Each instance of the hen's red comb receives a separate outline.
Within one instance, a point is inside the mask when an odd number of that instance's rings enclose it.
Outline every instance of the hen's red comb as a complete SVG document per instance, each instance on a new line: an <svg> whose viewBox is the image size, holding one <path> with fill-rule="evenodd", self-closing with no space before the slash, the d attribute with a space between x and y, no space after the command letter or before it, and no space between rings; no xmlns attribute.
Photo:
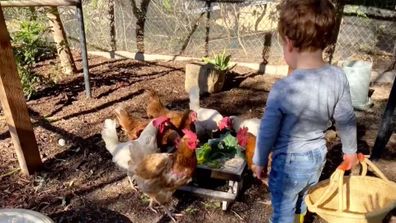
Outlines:
<svg viewBox="0 0 396 223"><path fill-rule="evenodd" d="M232 122L230 117L224 117L220 122L218 127L221 131L222 130L225 128L230 128L231 126L231 124Z"/></svg>
<svg viewBox="0 0 396 223"><path fill-rule="evenodd" d="M171 119L166 116L161 116L153 120L153 126L158 128L160 125L166 122L169 122L170 120Z"/></svg>
<svg viewBox="0 0 396 223"><path fill-rule="evenodd" d="M187 138L189 138L189 140L193 141L197 141L198 138L197 137L196 133L193 132L187 129L183 129L182 131Z"/></svg>
<svg viewBox="0 0 396 223"><path fill-rule="evenodd" d="M246 127L242 127L242 129L241 127L237 133L237 135L246 135L248 132L248 128Z"/></svg>
<svg viewBox="0 0 396 223"><path fill-rule="evenodd" d="M247 141L247 137L248 129L247 127L243 127L238 130L236 138L237 138L239 145L244 146L242 147L246 146Z"/></svg>

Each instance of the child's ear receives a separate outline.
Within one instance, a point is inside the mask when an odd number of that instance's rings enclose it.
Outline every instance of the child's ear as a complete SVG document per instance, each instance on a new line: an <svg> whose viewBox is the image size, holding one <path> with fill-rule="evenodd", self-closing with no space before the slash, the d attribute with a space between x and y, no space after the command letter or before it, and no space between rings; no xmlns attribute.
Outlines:
<svg viewBox="0 0 396 223"><path fill-rule="evenodd" d="M288 52L292 52L294 47L293 44L292 40L291 40L287 37L285 37L286 50L287 48Z"/></svg>

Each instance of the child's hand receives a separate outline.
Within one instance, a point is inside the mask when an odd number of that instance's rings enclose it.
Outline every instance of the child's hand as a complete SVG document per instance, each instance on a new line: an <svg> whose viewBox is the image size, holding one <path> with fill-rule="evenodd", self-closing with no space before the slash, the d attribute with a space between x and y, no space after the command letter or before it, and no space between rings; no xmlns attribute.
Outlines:
<svg viewBox="0 0 396 223"><path fill-rule="evenodd" d="M344 154L343 159L344 159L342 163L338 166L338 168L344 170L344 171L352 169L359 163L359 161L356 153L352 154Z"/></svg>
<svg viewBox="0 0 396 223"><path fill-rule="evenodd" d="M255 176L260 180L265 179L263 178L267 178L267 166L262 166L252 165L252 170Z"/></svg>

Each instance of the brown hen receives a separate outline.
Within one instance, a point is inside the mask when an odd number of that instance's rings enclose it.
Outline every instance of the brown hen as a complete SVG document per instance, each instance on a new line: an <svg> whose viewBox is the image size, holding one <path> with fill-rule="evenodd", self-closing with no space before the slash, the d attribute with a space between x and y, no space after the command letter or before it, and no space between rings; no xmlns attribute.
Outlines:
<svg viewBox="0 0 396 223"><path fill-rule="evenodd" d="M184 136L180 139L176 145L177 149L175 153L157 153L148 155L138 164L134 166L130 166L131 170L135 173L135 178L140 190L150 197L150 201L149 208L155 211L152 206L154 201L155 202L163 206L166 212L173 221L174 219L168 209L164 205L169 202L174 192L180 187L190 182L195 169L196 169L197 163L195 152L198 144L198 140L196 134L188 130L183 130Z"/></svg>
<svg viewBox="0 0 396 223"><path fill-rule="evenodd" d="M247 127L241 127L237 133L237 137L238 143L241 146L245 148L245 153L247 165L250 170L254 172L254 168L253 159L256 147L256 136L249 132ZM272 159L271 158L272 154L270 152L268 159L267 173L269 174L271 166ZM268 178L261 181L266 185L268 186Z"/></svg>
<svg viewBox="0 0 396 223"><path fill-rule="evenodd" d="M150 120L143 119L141 118L135 117L128 113L124 107L120 106L114 110L118 121L127 136L128 136L129 140L134 140L138 138L145 127L149 124Z"/></svg>

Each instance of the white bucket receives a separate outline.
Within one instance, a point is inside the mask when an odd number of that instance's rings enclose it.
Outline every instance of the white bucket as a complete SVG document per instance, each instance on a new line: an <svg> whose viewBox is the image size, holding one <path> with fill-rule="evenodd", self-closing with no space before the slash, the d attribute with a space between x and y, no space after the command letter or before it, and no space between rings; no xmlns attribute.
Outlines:
<svg viewBox="0 0 396 223"><path fill-rule="evenodd" d="M368 96L370 80L372 67L372 62L363 61L359 60L353 61L347 61L342 64L343 69L346 74L350 87L351 98L353 107L358 110L365 110L369 108L372 104L371 100Z"/></svg>
<svg viewBox="0 0 396 223"><path fill-rule="evenodd" d="M11 222L16 223L55 223L50 218L38 212L30 210L24 209L0 209L0 223L7 223Z"/></svg>

